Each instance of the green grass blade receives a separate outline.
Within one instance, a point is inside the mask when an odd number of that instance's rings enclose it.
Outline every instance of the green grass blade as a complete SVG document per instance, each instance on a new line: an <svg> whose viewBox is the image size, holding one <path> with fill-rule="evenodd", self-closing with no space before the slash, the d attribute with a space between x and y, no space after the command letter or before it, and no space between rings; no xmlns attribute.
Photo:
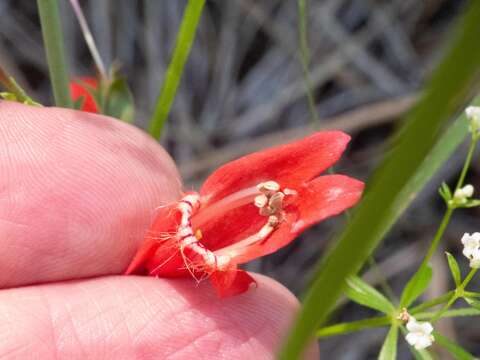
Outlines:
<svg viewBox="0 0 480 360"><path fill-rule="evenodd" d="M154 113L150 121L149 132L154 138L159 139L166 121L169 115L179 84L183 73L184 67L189 55L195 36L198 25L205 2L205 0L189 0L185 10L179 32L177 36L176 43L171 62L168 67L163 85L155 107Z"/></svg>
<svg viewBox="0 0 480 360"><path fill-rule="evenodd" d="M306 296L303 307L288 337L281 350L279 358L283 360L298 359L315 330L326 318L342 291L342 286L347 276L356 273L406 206L433 173L425 174L418 174L419 169L425 171L434 171L442 164L426 165L427 170L421 167L430 154L430 161L436 161L431 152L447 122L455 112L459 111L474 87L475 81L480 69L480 49L478 45L478 34L480 30L480 2L472 2L468 12L459 25L453 46L438 67L421 99L408 116L405 124L396 135L392 150L369 184L367 193L344 232L340 236L333 250L329 253ZM420 179L412 184L412 179Z"/></svg>
<svg viewBox="0 0 480 360"><path fill-rule="evenodd" d="M69 83L69 78L64 54L63 35L60 20L58 6L58 0L37 0L43 37L45 45L50 78L52 84L55 102L56 105L62 107L73 108L73 103L70 96Z"/></svg>

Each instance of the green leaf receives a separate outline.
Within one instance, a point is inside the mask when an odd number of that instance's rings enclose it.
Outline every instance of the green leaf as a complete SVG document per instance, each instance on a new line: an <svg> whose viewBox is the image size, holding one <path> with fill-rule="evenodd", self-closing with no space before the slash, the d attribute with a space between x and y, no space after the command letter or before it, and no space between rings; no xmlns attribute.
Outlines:
<svg viewBox="0 0 480 360"><path fill-rule="evenodd" d="M480 206L480 200L476 199L471 199L473 200L468 200L468 202L462 207L469 208L476 207Z"/></svg>
<svg viewBox="0 0 480 360"><path fill-rule="evenodd" d="M424 293L430 283L432 276L432 270L430 266L426 265L421 267L408 282L402 294L400 302L400 307L408 307L420 296Z"/></svg>
<svg viewBox="0 0 480 360"><path fill-rule="evenodd" d="M64 51L64 43L59 12L58 0L37 0L37 4L39 12L42 34L47 57L48 67L56 105L62 107L72 108L72 100L70 94L69 79L66 61Z"/></svg>
<svg viewBox="0 0 480 360"><path fill-rule="evenodd" d="M129 123L133 123L134 117L135 109L133 96L129 88L128 84L124 78L118 78L113 80L107 90L105 105L105 114L124 121Z"/></svg>
<svg viewBox="0 0 480 360"><path fill-rule="evenodd" d="M172 59L168 67L163 85L155 107L154 113L150 121L149 132L154 138L159 139L161 135L164 125L169 115L183 73L184 67L190 53L191 48L194 41L197 29L205 2L205 0L189 0L185 10L179 31L176 40L175 48L173 54Z"/></svg>
<svg viewBox="0 0 480 360"><path fill-rule="evenodd" d="M398 333L398 327L394 325L390 329L381 349L378 359L381 360L396 360L397 349Z"/></svg>
<svg viewBox="0 0 480 360"><path fill-rule="evenodd" d="M439 190L439 193L445 201L447 204L452 198L452 194L450 189L448 185L444 182L443 182Z"/></svg>
<svg viewBox="0 0 480 360"><path fill-rule="evenodd" d="M341 323L336 324L324 327L319 329L316 333L316 337L326 337L345 334L362 330L367 329L388 326L391 322L391 318L388 316L382 316L380 317L374 317L351 322Z"/></svg>
<svg viewBox="0 0 480 360"><path fill-rule="evenodd" d="M452 355L454 359L461 360L473 360L478 359L460 346L454 342L437 332L434 332L435 342L442 346L445 349Z"/></svg>
<svg viewBox="0 0 480 360"><path fill-rule="evenodd" d="M473 299L471 299L467 297L465 297L466 302L473 308L480 311L480 301Z"/></svg>
<svg viewBox="0 0 480 360"><path fill-rule="evenodd" d="M394 305L390 303L388 299L374 288L365 282L360 278L356 276L352 276L347 279L346 284L345 293L348 298L353 301L364 306L377 310L386 314L392 313L395 309Z"/></svg>
<svg viewBox="0 0 480 360"><path fill-rule="evenodd" d="M316 272L314 281L306 296L301 310L287 340L283 343L279 358L283 360L298 358L314 332L326 319L341 293L346 278L357 272L404 210L431 177L464 139L469 129L464 115L449 131L448 136L441 136L452 116L460 111L471 94L478 85L477 77L480 73L480 49L478 45L478 33L480 33L480 1L469 2L468 11L458 26L453 45L435 71L420 100L408 115L404 124L396 134L392 147L385 159L369 181L366 193L346 227L327 254Z"/></svg>
<svg viewBox="0 0 480 360"><path fill-rule="evenodd" d="M456 286L458 287L461 283L461 274L459 266L455 258L450 253L446 252L447 259L450 270L451 273Z"/></svg>

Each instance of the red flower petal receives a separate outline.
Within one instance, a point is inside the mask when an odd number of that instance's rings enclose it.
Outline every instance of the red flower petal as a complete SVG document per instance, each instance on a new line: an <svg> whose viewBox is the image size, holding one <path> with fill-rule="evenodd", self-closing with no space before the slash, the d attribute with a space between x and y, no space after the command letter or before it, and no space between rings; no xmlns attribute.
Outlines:
<svg viewBox="0 0 480 360"><path fill-rule="evenodd" d="M307 228L327 218L338 214L356 204L360 198L364 187L363 183L355 179L341 175L327 175L315 179L299 189L298 199L296 203L291 206L296 206L298 213L292 213L288 214L288 208L284 209L287 211L287 220L279 226L272 235L263 242L251 245L243 250L243 254L234 259L239 264L247 262L259 257L272 253L288 244Z"/></svg>
<svg viewBox="0 0 480 360"><path fill-rule="evenodd" d="M226 271L217 271L212 274L209 278L217 293L219 297L223 298L240 294L245 292L249 289L252 284L256 284L256 281L246 272L242 270L238 269L234 269Z"/></svg>
<svg viewBox="0 0 480 360"><path fill-rule="evenodd" d="M87 112L98 113L98 108L95 100L86 87L88 85L95 89L97 88L98 84L97 79L90 77L82 77L77 79L70 82L70 89L72 100L76 101L83 96L84 100L83 104L80 110Z"/></svg>
<svg viewBox="0 0 480 360"><path fill-rule="evenodd" d="M162 263L169 257L175 256L178 252L178 248L173 244L176 240L167 236L170 234L175 234L177 229L180 214L176 208L177 202L158 208L155 216L154 221L145 237L144 241L134 257L125 273L130 274L140 272L147 270L149 272Z"/></svg>
<svg viewBox="0 0 480 360"><path fill-rule="evenodd" d="M254 153L228 163L217 170L206 180L201 189L200 194L206 197L207 202L213 202L239 190L254 186L264 181L273 180L279 183L283 188L288 187L294 188L310 180L332 165L339 159L350 139L348 135L339 131L324 131L319 132L299 141Z"/></svg>
<svg viewBox="0 0 480 360"><path fill-rule="evenodd" d="M206 247L213 251L217 250L235 243L259 231L266 221L266 217L259 215L259 209L252 204L248 204L223 214L219 217L211 219L209 222L204 224L200 229L203 235L202 242Z"/></svg>

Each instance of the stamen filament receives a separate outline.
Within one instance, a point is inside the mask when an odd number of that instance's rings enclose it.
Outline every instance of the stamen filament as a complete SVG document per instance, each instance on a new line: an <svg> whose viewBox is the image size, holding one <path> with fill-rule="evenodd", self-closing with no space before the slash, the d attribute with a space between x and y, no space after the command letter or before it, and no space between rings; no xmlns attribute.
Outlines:
<svg viewBox="0 0 480 360"><path fill-rule="evenodd" d="M254 198L260 193L254 185L253 187L247 188L234 193L202 209L202 208L195 214L193 216L191 220L193 227L197 229L202 227L202 225L206 223L210 220L226 212L242 206L253 202Z"/></svg>
<svg viewBox="0 0 480 360"><path fill-rule="evenodd" d="M246 238L226 247L225 247L213 252L217 256L227 255L231 257L237 256L249 246L254 244L266 238L274 231L278 224L278 218L275 216L270 216L267 223L256 233Z"/></svg>

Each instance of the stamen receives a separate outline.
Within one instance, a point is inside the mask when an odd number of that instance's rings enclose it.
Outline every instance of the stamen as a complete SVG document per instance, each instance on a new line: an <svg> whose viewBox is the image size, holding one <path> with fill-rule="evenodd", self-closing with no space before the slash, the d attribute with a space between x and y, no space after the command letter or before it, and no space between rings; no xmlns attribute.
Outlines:
<svg viewBox="0 0 480 360"><path fill-rule="evenodd" d="M273 181L268 181L258 184L257 187L258 191L265 193L276 192L280 190L280 186L277 182Z"/></svg>
<svg viewBox="0 0 480 360"><path fill-rule="evenodd" d="M254 205L259 208L263 208L268 202L268 198L266 195L262 194L255 197L254 201Z"/></svg>
<svg viewBox="0 0 480 360"><path fill-rule="evenodd" d="M217 257L222 256L229 256L233 258L239 254L249 246L263 240L269 236L275 229L279 224L279 220L277 216L271 215L273 216L269 216L267 223L256 233L244 239L224 248L223 248L213 252Z"/></svg>
<svg viewBox="0 0 480 360"><path fill-rule="evenodd" d="M195 228L201 228L203 224L207 222L211 219L229 211L238 207L251 203L254 196L258 194L258 191L256 187L252 187L236 192L212 204L210 204L206 207L202 209L192 217L192 222Z"/></svg>

